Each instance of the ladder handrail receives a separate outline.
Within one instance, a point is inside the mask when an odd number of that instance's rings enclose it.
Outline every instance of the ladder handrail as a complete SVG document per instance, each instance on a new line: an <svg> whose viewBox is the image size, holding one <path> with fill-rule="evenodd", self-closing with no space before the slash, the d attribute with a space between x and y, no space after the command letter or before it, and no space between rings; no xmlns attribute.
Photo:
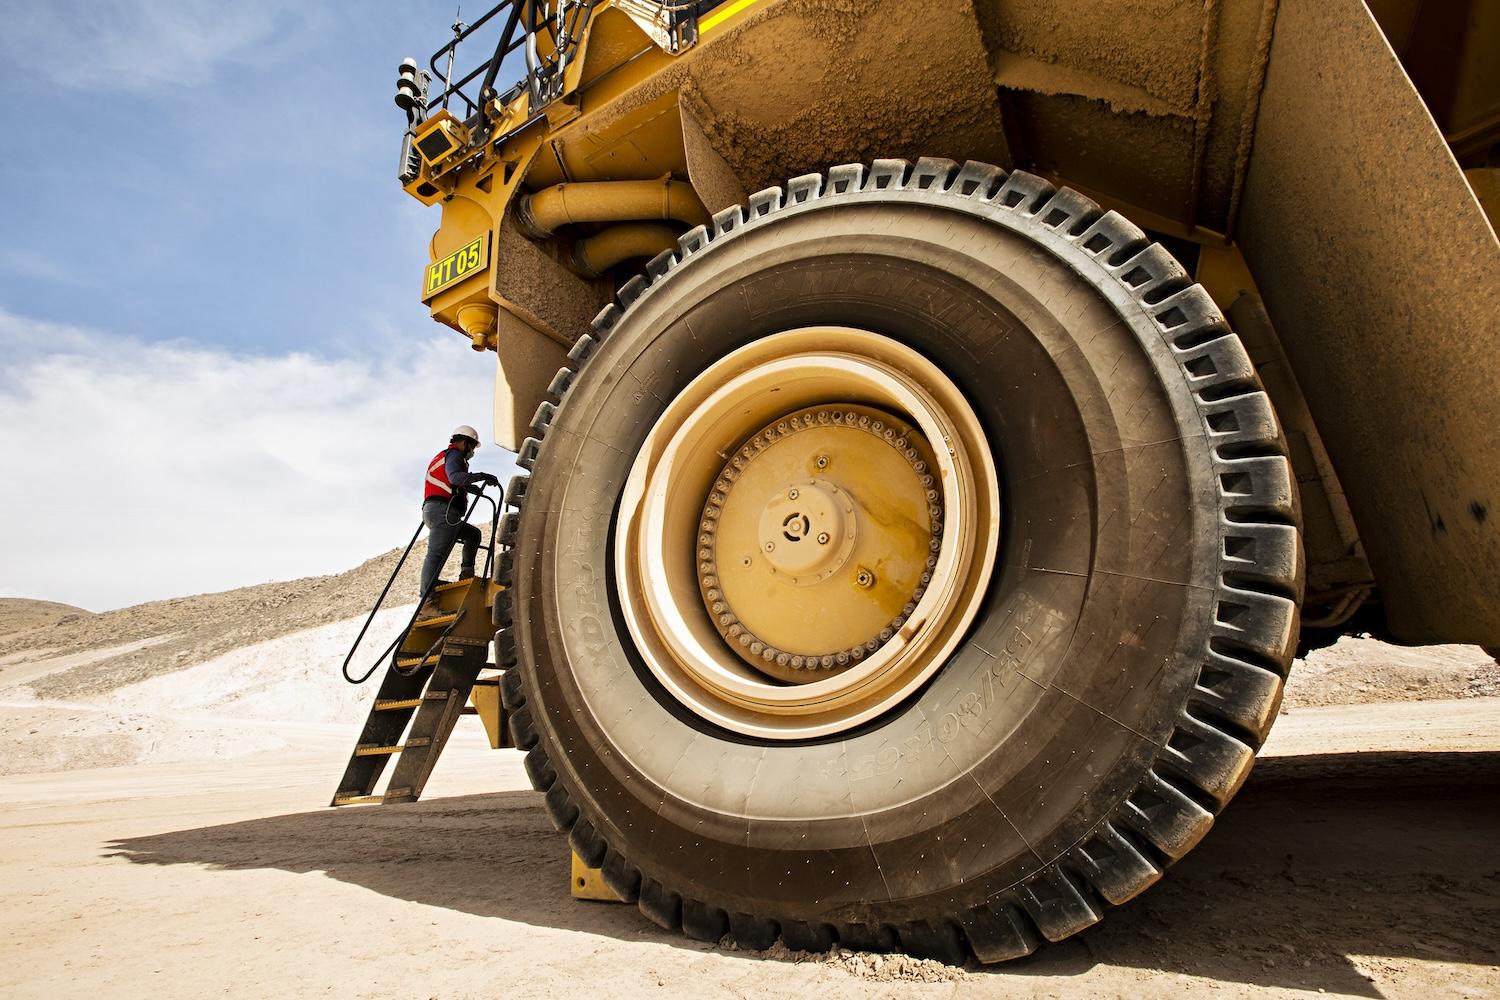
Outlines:
<svg viewBox="0 0 1500 1000"><path fill-rule="evenodd" d="M421 594L416 609L404 629L376 659L369 669L357 679L350 675L349 665L422 531L424 524L420 520L418 525L371 610L344 660L341 668L344 679L351 684L361 685L373 675L388 655L392 657L392 667L395 663L395 656L415 625L422 607L431 595L438 582L436 577ZM468 521L481 499L492 505L491 529L483 578L489 579L493 566L495 539L504 492L500 486L500 500L484 495L488 485L481 485L460 523ZM459 621L455 620L436 642L441 642ZM450 543L444 562L451 552L454 543Z"/></svg>

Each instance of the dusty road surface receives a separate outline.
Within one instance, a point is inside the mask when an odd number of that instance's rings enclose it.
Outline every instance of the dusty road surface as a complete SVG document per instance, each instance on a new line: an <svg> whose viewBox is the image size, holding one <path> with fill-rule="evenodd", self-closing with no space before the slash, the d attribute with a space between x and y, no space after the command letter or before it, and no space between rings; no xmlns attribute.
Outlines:
<svg viewBox="0 0 1500 1000"><path fill-rule="evenodd" d="M1500 997L1500 698L1296 708L1281 720L1254 777L1205 842L1156 887L1088 933L1017 964L961 970L894 957L760 955L700 945L656 930L628 906L572 901L566 893L567 853L522 774L518 753L483 748L474 720L465 722L420 804L337 810L323 808L348 749L349 725L281 726L287 748L227 761L147 764L0 777L0 872L8 903L0 911L0 994L8 997L203 996L460 997L1007 997L1344 995L1366 997Z"/></svg>
<svg viewBox="0 0 1500 1000"><path fill-rule="evenodd" d="M1295 665L1280 720L1254 776L1202 845L1153 889L1084 935L1003 967L956 969L897 956L756 954L700 945L659 931L630 906L572 901L567 891L568 852L523 776L517 752L488 750L476 720L464 720L419 804L334 810L326 807L374 691L344 684L337 669L360 623L350 609L373 600L396 558L389 554L339 576L266 585L96 614L46 602L0 601L0 941L0 997L369 997L748 998L1211 996L1500 997L1500 666L1473 646L1402 650L1367 639L1345 639ZM372 651L405 620L410 607L385 611L371 634Z"/></svg>

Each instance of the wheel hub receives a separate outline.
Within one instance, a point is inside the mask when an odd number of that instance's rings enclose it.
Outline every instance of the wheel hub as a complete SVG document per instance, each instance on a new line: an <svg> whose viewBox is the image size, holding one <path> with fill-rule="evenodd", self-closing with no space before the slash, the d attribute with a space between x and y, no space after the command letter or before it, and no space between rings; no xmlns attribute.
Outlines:
<svg viewBox="0 0 1500 1000"><path fill-rule="evenodd" d="M942 500L930 471L931 452L919 431L874 408L839 405L808 408L779 419L755 432L726 462L712 488L701 519L699 566L702 597L718 631L735 653L758 670L780 680L803 684L825 672L845 669L889 642L916 608L936 564L941 532Z"/></svg>
<svg viewBox="0 0 1500 1000"><path fill-rule="evenodd" d="M834 483L817 479L807 479L792 483L775 494L761 510L758 526L759 549L764 552L770 571L797 586L808 586L825 580L845 564L853 547L857 532L852 498Z"/></svg>
<svg viewBox="0 0 1500 1000"><path fill-rule="evenodd" d="M820 326L763 337L714 363L673 398L643 442L622 492L614 565L621 610L641 658L673 699L715 725L763 738L800 739L849 730L917 691L957 647L983 600L999 543L999 491L994 459L971 404L939 368L913 350L884 336L849 328Z"/></svg>

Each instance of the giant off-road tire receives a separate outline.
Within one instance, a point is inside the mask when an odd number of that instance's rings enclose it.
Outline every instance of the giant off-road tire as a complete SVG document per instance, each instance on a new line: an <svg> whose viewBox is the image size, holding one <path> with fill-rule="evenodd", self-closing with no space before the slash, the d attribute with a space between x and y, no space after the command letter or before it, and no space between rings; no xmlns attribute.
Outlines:
<svg viewBox="0 0 1500 1000"><path fill-rule="evenodd" d="M553 819L581 857L656 923L708 942L730 935L741 947L888 948L959 962L1008 960L1075 933L1147 887L1198 842L1243 781L1275 715L1295 639L1302 575L1295 489L1272 411L1243 348L1205 292L1135 226L1074 192L989 166L925 160L843 166L760 193L655 259L581 339L538 413L503 527L497 644L514 739ZM758 638L721 588L710 529L731 513L734 472L803 431L834 428L900 477L941 474L914 517L934 555L911 601L864 645L820 654ZM883 536L852 462L848 480L805 478L830 509L846 503L850 546ZM817 571L871 590L886 567L856 573L836 560ZM694 469L693 433L717 449L723 471ZM809 606L804 638L815 647L830 621ZM711 435L754 409L756 419L717 444ZM691 423L723 393L715 425ZM808 677L829 694L795 700ZM896 668L865 677L889 648Z"/></svg>

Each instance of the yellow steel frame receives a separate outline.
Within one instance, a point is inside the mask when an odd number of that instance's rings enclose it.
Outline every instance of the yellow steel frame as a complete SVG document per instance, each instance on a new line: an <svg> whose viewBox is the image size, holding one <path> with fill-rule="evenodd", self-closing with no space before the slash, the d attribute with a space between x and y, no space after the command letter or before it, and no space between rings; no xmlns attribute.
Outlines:
<svg viewBox="0 0 1500 1000"><path fill-rule="evenodd" d="M458 154L432 167L424 162L420 174L405 187L419 202L442 205L442 222L429 243L430 258L439 268L478 239L483 239L483 263L473 268L455 269L435 283L430 267L421 293L435 320L474 337L459 319L465 305L488 304L535 325L524 304L510 301L486 277L502 259L497 234L507 209L524 183L533 189L567 181L674 178L687 179L675 89L601 127L586 119L669 67L679 56L660 50L626 14L607 1L595 7L581 35L578 50L565 69L561 96L534 116L527 93L504 105L495 100L483 109L501 140L476 151ZM706 15L699 27L699 37L721 30L764 0L732 0ZM587 155L567 140L588 127ZM628 150L628 157L602 155L611 149ZM479 348L487 343L482 337L474 339Z"/></svg>

